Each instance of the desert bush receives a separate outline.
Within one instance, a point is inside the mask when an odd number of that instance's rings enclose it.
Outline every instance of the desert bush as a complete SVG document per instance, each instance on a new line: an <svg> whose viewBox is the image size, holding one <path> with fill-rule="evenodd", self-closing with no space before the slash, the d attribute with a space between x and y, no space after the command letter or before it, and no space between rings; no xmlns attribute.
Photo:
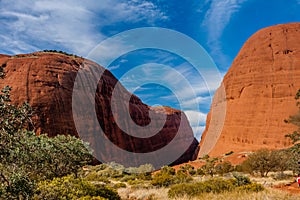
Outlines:
<svg viewBox="0 0 300 200"><path fill-rule="evenodd" d="M178 171L177 172L174 178L174 184L187 183L192 181L193 179L189 174L188 172Z"/></svg>
<svg viewBox="0 0 300 200"><path fill-rule="evenodd" d="M196 184L178 184L173 186L172 186L168 192L168 197L171 198L176 198L186 196L192 197L200 194L203 193L203 189L199 186L203 186L202 185Z"/></svg>
<svg viewBox="0 0 300 200"><path fill-rule="evenodd" d="M165 166L161 168L160 172L157 172L152 178L151 184L154 186L162 187L166 187L170 185L174 184L174 176L176 173L174 168L167 166Z"/></svg>
<svg viewBox="0 0 300 200"><path fill-rule="evenodd" d="M119 180L119 181L123 182L127 182L131 180L135 180L136 179L136 175L126 175Z"/></svg>
<svg viewBox="0 0 300 200"><path fill-rule="evenodd" d="M215 168L216 173L222 175L233 171L234 169L234 168L230 162L228 161L224 161L226 162L222 162L216 165Z"/></svg>
<svg viewBox="0 0 300 200"><path fill-rule="evenodd" d="M162 187L166 187L170 185L174 184L174 175L171 175L167 173L163 173L159 172L160 173L155 174L152 179L151 184L154 186Z"/></svg>
<svg viewBox="0 0 300 200"><path fill-rule="evenodd" d="M151 174L151 173L154 169L153 165L149 164L143 164L145 165L141 165L138 167L129 167L124 169L124 172L128 174Z"/></svg>
<svg viewBox="0 0 300 200"><path fill-rule="evenodd" d="M83 196L85 197L81 197L77 200L107 200L107 198L99 197L100 196L95 197L87 196Z"/></svg>
<svg viewBox="0 0 300 200"><path fill-rule="evenodd" d="M157 173L152 177L151 184L154 186L162 187L166 187L174 184L185 183L189 182L193 180L192 178L186 170L181 169L176 172L178 173L176 173L174 168L168 167L163 167L160 172Z"/></svg>
<svg viewBox="0 0 300 200"><path fill-rule="evenodd" d="M261 184L255 183L249 183L251 184L244 185L237 188L239 190L251 192L259 192L264 190L264 188Z"/></svg>
<svg viewBox="0 0 300 200"><path fill-rule="evenodd" d="M211 179L203 182L179 184L172 186L168 192L169 199L170 198L182 197L185 196L192 197L200 195L204 193L211 193L209 192L215 193L219 193L227 191L232 191L234 188L233 182L229 180L219 179Z"/></svg>
<svg viewBox="0 0 300 200"><path fill-rule="evenodd" d="M115 185L114 183L114 188L118 189L119 188L126 188L127 187L125 183L116 183Z"/></svg>
<svg viewBox="0 0 300 200"><path fill-rule="evenodd" d="M10 176L9 177L9 184L7 184L5 188L4 187L1 193L0 191L0 197L4 198L5 199L18 199L21 197L26 198L24 199L29 199L33 196L35 187L34 181L31 180L28 176L23 174L19 172L15 173L14 173ZM1 194L2 192L2 196Z"/></svg>
<svg viewBox="0 0 300 200"><path fill-rule="evenodd" d="M214 178L203 182L191 183L179 184L172 186L168 192L168 197L171 198L178 198L187 197L191 198L192 197L199 196L205 193L212 193L217 194L226 192L237 191L258 192L263 190L264 189L262 185L254 183L251 183L249 179L241 176L236 176L235 179L228 179Z"/></svg>
<svg viewBox="0 0 300 200"><path fill-rule="evenodd" d="M196 171L196 174L202 176L206 175L205 174L204 170L202 168L198 168Z"/></svg>
<svg viewBox="0 0 300 200"><path fill-rule="evenodd" d="M240 172L244 172L245 171L242 165L238 164L240 165L237 165L235 166L233 171Z"/></svg>
<svg viewBox="0 0 300 200"><path fill-rule="evenodd" d="M161 168L160 173L172 175L175 175L176 173L175 169L171 167L167 166L165 166Z"/></svg>
<svg viewBox="0 0 300 200"><path fill-rule="evenodd" d="M238 186L242 186L251 184L251 182L249 178L245 176L237 174L233 174L235 182L235 185Z"/></svg>
<svg viewBox="0 0 300 200"><path fill-rule="evenodd" d="M197 171L195 169L191 169L187 172L192 176L193 176L197 174Z"/></svg>
<svg viewBox="0 0 300 200"><path fill-rule="evenodd" d="M84 178L85 180L90 181L94 181L106 183L107 184L112 182L107 178L108 177L102 176L103 175L96 173L98 172L93 171L93 172L87 174Z"/></svg>
<svg viewBox="0 0 300 200"><path fill-rule="evenodd" d="M206 155L202 158L205 162L205 166L204 164L201 168L204 174L206 175L210 175L212 178L216 173L216 165L219 159L217 158L212 157L212 158L207 155Z"/></svg>
<svg viewBox="0 0 300 200"><path fill-rule="evenodd" d="M140 185L144 184L144 181L143 180L139 180L135 179L137 180L129 180L127 183L131 185Z"/></svg>
<svg viewBox="0 0 300 200"><path fill-rule="evenodd" d="M182 172L188 174L192 176L196 174L196 171L194 167L188 164L184 164L186 165L180 166L180 169L176 172Z"/></svg>
<svg viewBox="0 0 300 200"><path fill-rule="evenodd" d="M65 177L59 178L55 178L51 181L43 181L39 183L34 198L35 200L42 199L52 200L61 199L73 199L99 197L115 200L120 200L118 193L113 189L109 187L102 185L95 185L91 183L80 178L76 178L70 175Z"/></svg>

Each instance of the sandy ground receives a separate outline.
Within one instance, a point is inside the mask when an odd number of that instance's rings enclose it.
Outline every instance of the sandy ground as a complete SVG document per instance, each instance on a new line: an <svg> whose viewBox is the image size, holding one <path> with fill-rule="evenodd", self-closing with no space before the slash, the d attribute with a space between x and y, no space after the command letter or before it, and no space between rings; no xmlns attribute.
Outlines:
<svg viewBox="0 0 300 200"><path fill-rule="evenodd" d="M300 188L299 188L297 183L296 182L291 184L286 185L282 185L274 186L273 188L289 192L293 194L300 194Z"/></svg>

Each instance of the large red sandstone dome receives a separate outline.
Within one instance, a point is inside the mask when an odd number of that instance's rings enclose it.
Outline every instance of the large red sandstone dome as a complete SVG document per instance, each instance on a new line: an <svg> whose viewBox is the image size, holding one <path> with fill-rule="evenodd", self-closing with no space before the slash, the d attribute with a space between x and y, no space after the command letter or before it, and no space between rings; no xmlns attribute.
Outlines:
<svg viewBox="0 0 300 200"><path fill-rule="evenodd" d="M154 110L156 114L154 120L160 120L162 115L166 115L166 122L162 129L154 136L147 138L140 138L134 137L125 133L117 126L111 111L111 96L115 85L118 81L111 73L95 63L78 57L65 55L57 53L50 53L38 52L38 53L19 55L14 56L0 55L0 65L4 70L6 74L6 78L0 81L0 87L7 85L12 86L12 102L19 104L28 101L33 108L35 113L33 120L34 128L38 134L46 133L50 136L54 136L60 134L66 134L78 136L73 120L72 109L72 95L73 87L76 75L83 61L87 67L93 66L104 72L102 77L98 83L98 87L95 99L98 122L105 133L106 137L115 145L119 148L132 153L143 153L154 152L169 144L173 139L179 130L180 124L182 136L178 139L179 143L170 150L175 152L182 151L175 163L179 163L186 162L192 159L199 143L194 137L192 130L184 113L174 109L169 108L165 111L161 109L154 109L146 105L137 97L129 93L125 88L121 86L117 94L122 101L122 97L131 96L129 104L130 115L133 121L140 126L145 126L150 122L149 111ZM102 151L96 151L96 155L110 161L114 161L119 160L127 162L129 158L109 151L107 146L100 141L96 140L94 135L85 135L92 146L101 146ZM93 119L83 119L84 124L88 130L94 128ZM131 160L127 163L134 165L142 164L142 160ZM184 147L185 143L189 138L192 143L185 151ZM125 108L127 102L120 101L120 108ZM155 159L151 160L155 166L156 163ZM128 123L125 118L122 123Z"/></svg>
<svg viewBox="0 0 300 200"><path fill-rule="evenodd" d="M228 72L224 77L223 84L225 88L226 94L220 89L216 92L210 113L207 118L207 126L202 138L200 145L201 147L199 156L209 153L210 155L217 156L231 151L238 152L244 152L257 150L261 148L278 149L290 146L289 141L284 137L287 133L291 133L297 127L284 123L284 120L297 112L294 96L300 87L300 23L290 23L292 24L279 25L263 29L259 31L255 34L246 42L234 61ZM218 129L220 125L219 118L220 109L226 108L226 115L224 125L219 132Z"/></svg>

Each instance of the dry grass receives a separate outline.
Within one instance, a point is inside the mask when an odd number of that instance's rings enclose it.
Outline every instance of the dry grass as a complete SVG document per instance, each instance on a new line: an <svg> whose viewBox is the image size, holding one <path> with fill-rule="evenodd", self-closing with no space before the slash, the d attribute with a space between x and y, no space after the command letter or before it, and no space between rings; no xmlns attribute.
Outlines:
<svg viewBox="0 0 300 200"><path fill-rule="evenodd" d="M174 200L232 200L296 200L300 199L300 195L294 195L284 191L273 189L267 189L264 191L258 193L235 191L237 192L228 192L220 194L211 194L213 193L204 194L200 196L192 198L186 197L177 198ZM170 200L167 195L168 189L164 188L155 189L157 188L147 189L130 189L122 188L118 190L120 195L123 200Z"/></svg>
<svg viewBox="0 0 300 200"><path fill-rule="evenodd" d="M300 199L300 195L293 195L289 193L278 190L270 189L257 193L237 192L231 192L220 194L205 194L196 198L190 198L186 197L182 198L178 198L178 200L180 199L199 200L245 200L296 200Z"/></svg>
<svg viewBox="0 0 300 200"><path fill-rule="evenodd" d="M165 200L169 199L167 194L169 189L167 188L159 188L141 189L136 189L124 188L120 188L118 191L119 195L121 196L122 200L161 200Z"/></svg>
<svg viewBox="0 0 300 200"><path fill-rule="evenodd" d="M191 198L186 196L187 197L176 198L176 200L222 200L236 200L234 199L241 200L295 200L300 199L300 194L293 194L284 190L270 188L277 185L285 185L294 181L294 177L290 176L283 180L276 180L270 177L272 174L268 177L263 177L265 178L257 177L250 176L251 181L262 184L266 188L264 191L256 193L254 192L239 191L227 192L219 194L206 193L196 197ZM168 192L169 188L156 188L148 184L148 188L130 187L117 189L119 194L123 200L173 200L168 197ZM211 177L196 176L193 180L197 182L204 181ZM232 175L228 177L227 178L231 177ZM246 174L240 173L244 175Z"/></svg>

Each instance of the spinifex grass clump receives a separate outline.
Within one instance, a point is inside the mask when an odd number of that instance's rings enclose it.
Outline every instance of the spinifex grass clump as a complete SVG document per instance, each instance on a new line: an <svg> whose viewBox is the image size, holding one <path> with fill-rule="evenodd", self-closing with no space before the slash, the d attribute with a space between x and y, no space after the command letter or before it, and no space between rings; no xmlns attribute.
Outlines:
<svg viewBox="0 0 300 200"><path fill-rule="evenodd" d="M168 192L169 199L170 198L175 198L187 196L188 197L195 197L200 195L204 193L214 193L216 194L226 192L230 192L236 190L242 190L254 192L258 192L263 190L265 188L259 184L253 183L252 184L248 178L244 178L240 176L237 176L233 179L224 179L218 178L210 179L206 181L202 182L192 183L179 184L172 186Z"/></svg>

